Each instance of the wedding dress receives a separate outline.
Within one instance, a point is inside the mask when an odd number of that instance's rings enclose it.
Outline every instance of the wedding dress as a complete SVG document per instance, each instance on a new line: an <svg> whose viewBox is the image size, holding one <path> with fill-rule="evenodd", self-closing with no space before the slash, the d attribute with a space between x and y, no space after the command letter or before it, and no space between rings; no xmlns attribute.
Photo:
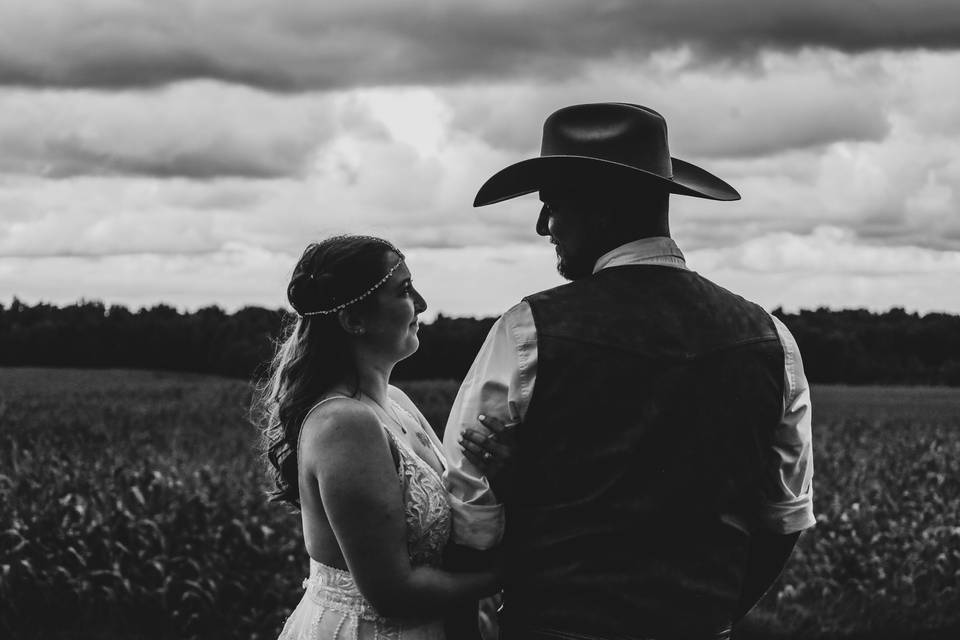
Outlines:
<svg viewBox="0 0 960 640"><path fill-rule="evenodd" d="M278 640L445 640L443 624L439 618L426 620L387 618L379 615L361 594L349 572L325 565L310 559L310 576L304 582L305 593L283 628ZM450 534L451 520L449 500L441 477L402 438L396 437L388 427L381 423L395 447L398 455L398 477L404 501L408 553L412 566L440 566L442 554ZM439 439L428 429L430 443L440 460L444 460ZM394 403L395 411L407 420L417 420Z"/></svg>

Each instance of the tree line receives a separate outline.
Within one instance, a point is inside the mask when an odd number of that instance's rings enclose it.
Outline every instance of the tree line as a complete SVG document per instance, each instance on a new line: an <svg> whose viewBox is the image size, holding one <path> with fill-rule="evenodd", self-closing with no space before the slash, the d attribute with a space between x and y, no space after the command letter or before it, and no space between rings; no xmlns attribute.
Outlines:
<svg viewBox="0 0 960 640"><path fill-rule="evenodd" d="M185 313L164 304L132 311L123 306L84 301L63 307L41 303L30 306L16 299L8 306L0 305L0 366L35 366L105 368L137 368L185 371L248 378L261 374L272 356L287 311L248 307L229 314L214 305ZM800 347L808 379L817 383L960 385L960 316L937 313L921 315L896 308L880 313L863 310L831 310L822 308L790 314L778 309L772 312L789 327ZM394 374L397 379L462 378L496 318L456 318L439 315L433 322L420 325L420 351L398 365Z"/></svg>

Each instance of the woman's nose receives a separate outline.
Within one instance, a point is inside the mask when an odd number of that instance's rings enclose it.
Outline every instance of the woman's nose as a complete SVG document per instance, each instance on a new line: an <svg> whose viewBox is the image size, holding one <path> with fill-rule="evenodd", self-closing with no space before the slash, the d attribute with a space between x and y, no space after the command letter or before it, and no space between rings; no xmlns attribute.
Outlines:
<svg viewBox="0 0 960 640"><path fill-rule="evenodd" d="M414 296L415 309L417 313L423 313L427 308L427 304L425 300L422 296L418 291L414 290L415 298Z"/></svg>

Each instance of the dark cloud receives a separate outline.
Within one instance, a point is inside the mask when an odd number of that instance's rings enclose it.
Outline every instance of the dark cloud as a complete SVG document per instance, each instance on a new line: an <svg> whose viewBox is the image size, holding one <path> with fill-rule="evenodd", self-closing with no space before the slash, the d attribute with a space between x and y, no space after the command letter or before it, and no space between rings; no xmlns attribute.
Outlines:
<svg viewBox="0 0 960 640"><path fill-rule="evenodd" d="M789 72L751 76L686 72L683 77L672 80L669 73L652 67L641 72L643 78L617 79L616 71L608 75L615 77L589 78L572 90L568 83L520 89L514 94L497 94L502 88L465 89L451 91L454 114L452 126L465 134L479 137L493 148L504 150L520 158L539 154L542 120L559 106L569 103L609 100L611 95L648 96L668 121L671 149L685 159L766 157L789 151L817 148L840 141L882 141L890 132L889 104L881 94L880 83L865 79L855 83L838 76L831 67L806 69L800 63Z"/></svg>
<svg viewBox="0 0 960 640"><path fill-rule="evenodd" d="M0 93L0 173L40 176L57 179L81 176L141 176L205 180L225 178L254 179L298 178L310 171L312 158L342 130L347 129L366 139L380 139L386 135L363 109L337 107L335 101L311 94L280 96L233 85L205 82L183 83L161 90L112 92L53 90L44 91L10 90Z"/></svg>
<svg viewBox="0 0 960 640"><path fill-rule="evenodd" d="M167 154L148 155L132 149L128 152L91 148L70 140L48 140L42 150L26 155L14 155L8 147L0 157L0 172L11 174L35 175L53 179L61 179L90 176L139 176L161 178L183 178L201 180L225 178L258 179L274 179L295 176L302 170L303 157L268 158L261 156L244 154L221 148L185 149Z"/></svg>
<svg viewBox="0 0 960 640"><path fill-rule="evenodd" d="M291 2L266 4L249 0L228 0L200 5L186 2L88 2L76 5L39 0L28 7L0 7L0 21L5 27L4 43L0 43L0 82L10 85L111 88L156 86L184 79L211 78L278 91L320 90L370 85L447 83L512 76L565 76L582 64L620 54L642 53L688 45L703 63L752 57L757 51L819 47L848 52L913 49L955 49L960 47L960 5L954 0L846 2L815 0L804 2L770 2L766 0L657 0L641 2L606 0L460 3L332 2Z"/></svg>
<svg viewBox="0 0 960 640"><path fill-rule="evenodd" d="M884 246L901 246L908 245L942 251L960 251L960 225L946 220L937 225L935 229L919 224L916 220L908 219L901 220L884 223L872 221L855 226L854 230L858 238Z"/></svg>
<svg viewBox="0 0 960 640"><path fill-rule="evenodd" d="M56 179L95 175L147 176L161 178L186 178L202 180L227 177L255 179L266 179L287 177L300 171L300 158L292 157L279 160L235 153L216 148L186 150L166 156L138 156L131 154L107 153L61 142L47 146L48 157L55 160L42 168L41 173L47 177Z"/></svg>
<svg viewBox="0 0 960 640"><path fill-rule="evenodd" d="M671 124L671 136L674 147L699 157L750 158L764 157L787 151L815 148L841 141L881 141L890 132L890 123L882 103L865 101L853 91L841 86L832 91L825 85L816 91L791 100L766 96L760 101L748 102L725 109L710 108L708 118L703 115L703 104L690 102L681 106ZM769 85L776 88L776 80L770 80Z"/></svg>

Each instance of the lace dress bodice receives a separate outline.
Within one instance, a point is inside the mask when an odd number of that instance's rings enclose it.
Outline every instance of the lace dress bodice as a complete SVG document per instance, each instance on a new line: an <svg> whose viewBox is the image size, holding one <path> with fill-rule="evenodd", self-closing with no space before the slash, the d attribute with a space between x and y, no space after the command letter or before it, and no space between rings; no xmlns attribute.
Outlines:
<svg viewBox="0 0 960 640"><path fill-rule="evenodd" d="M310 559L310 577L303 582L305 590L304 598L288 620L279 640L373 639L392 640L444 640L443 627L439 620L396 619L380 616L361 594L349 572L325 565ZM451 515L449 500L440 475L418 455L402 438L395 436L387 426L383 425L397 452L397 474L403 496L409 558L412 566L440 566L444 549L450 535ZM442 461L442 453L434 442L434 448ZM408 419L417 419L401 409Z"/></svg>
<svg viewBox="0 0 960 640"><path fill-rule="evenodd" d="M388 430L399 452L398 475L404 498L404 506L407 529L408 552L412 566L426 565L440 566L444 549L450 536L451 526L451 508L445 487L438 473L424 461L401 439L396 437Z"/></svg>

